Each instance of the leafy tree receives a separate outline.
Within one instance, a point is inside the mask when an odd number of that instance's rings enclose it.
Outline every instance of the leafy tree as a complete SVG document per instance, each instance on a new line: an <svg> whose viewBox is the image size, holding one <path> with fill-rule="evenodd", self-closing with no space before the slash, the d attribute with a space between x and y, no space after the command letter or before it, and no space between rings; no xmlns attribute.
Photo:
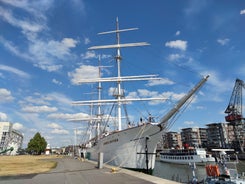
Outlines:
<svg viewBox="0 0 245 184"><path fill-rule="evenodd" d="M27 149L29 153L34 154L40 155L41 153L45 151L47 144L46 140L43 138L39 132L38 131L30 141L29 141Z"/></svg>

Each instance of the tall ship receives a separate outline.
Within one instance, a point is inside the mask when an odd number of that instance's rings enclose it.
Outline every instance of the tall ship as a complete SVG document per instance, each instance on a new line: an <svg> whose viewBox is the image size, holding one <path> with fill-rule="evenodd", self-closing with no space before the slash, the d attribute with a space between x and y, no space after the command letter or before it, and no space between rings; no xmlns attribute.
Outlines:
<svg viewBox="0 0 245 184"><path fill-rule="evenodd" d="M161 139L163 134L168 130L170 119L175 116L180 110L197 92L207 80L209 76L204 77L185 95L175 104L173 108L169 111L156 122L150 114L148 120L143 120L139 115L139 122L134 126L127 116L126 105L139 101L164 101L164 98L128 98L125 94L126 90L122 88L124 82L131 82L160 80L160 78L156 75L123 76L121 73L121 68L122 58L120 50L126 47L140 47L150 45L146 42L132 43L120 43L120 34L129 31L137 30L137 28L119 29L118 18L116 21L116 30L99 33L99 35L110 34L116 34L116 44L109 45L93 46L88 49L90 50L103 49L116 49L116 54L115 58L117 71L117 76L111 77L101 77L100 71L102 66L99 66L98 78L79 80L80 84L89 83L96 83L98 91L98 99L94 100L84 100L72 102L75 105L89 105L92 109L96 108L97 112L95 115L91 109L91 116L87 119L73 120L78 121L87 120L89 125L88 132L90 133L89 139L83 145L84 150L86 150L86 158L97 161L99 158L99 154L103 153L103 159L104 163L123 168L140 171L151 174L155 166L156 150L157 144ZM113 98L109 99L103 99L101 93L102 83L114 82L116 85L116 89L114 89ZM116 112L116 114L104 114L102 110L104 106L111 106ZM109 124L110 121L115 121L117 128L113 130L110 129ZM95 134L91 135L94 130Z"/></svg>

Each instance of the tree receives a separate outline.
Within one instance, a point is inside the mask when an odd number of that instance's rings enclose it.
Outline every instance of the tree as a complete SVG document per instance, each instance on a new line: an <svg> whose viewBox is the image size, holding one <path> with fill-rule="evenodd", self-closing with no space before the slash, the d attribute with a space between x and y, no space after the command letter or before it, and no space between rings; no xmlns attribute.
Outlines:
<svg viewBox="0 0 245 184"><path fill-rule="evenodd" d="M38 131L30 141L29 141L27 149L29 153L34 154L40 155L41 153L45 151L47 144L46 140L43 138L39 132Z"/></svg>

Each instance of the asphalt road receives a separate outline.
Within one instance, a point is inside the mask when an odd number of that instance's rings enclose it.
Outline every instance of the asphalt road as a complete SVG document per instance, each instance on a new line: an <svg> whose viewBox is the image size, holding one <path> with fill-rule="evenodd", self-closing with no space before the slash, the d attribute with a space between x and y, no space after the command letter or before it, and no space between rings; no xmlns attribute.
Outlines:
<svg viewBox="0 0 245 184"><path fill-rule="evenodd" d="M109 168L105 167L98 169L94 163L88 161L82 162L79 160L71 158L57 158L56 160L58 163L56 168L51 170L50 172L38 174L34 174L13 176L8 176L0 177L0 184L60 184L142 184L165 183L177 183L175 182L169 181L135 172L124 170L119 171L114 173Z"/></svg>

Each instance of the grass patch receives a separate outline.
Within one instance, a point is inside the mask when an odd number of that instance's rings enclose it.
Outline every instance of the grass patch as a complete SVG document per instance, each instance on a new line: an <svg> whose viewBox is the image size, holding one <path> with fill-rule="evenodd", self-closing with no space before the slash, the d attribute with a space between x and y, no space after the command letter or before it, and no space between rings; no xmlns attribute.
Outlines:
<svg viewBox="0 0 245 184"><path fill-rule="evenodd" d="M20 156L0 156L0 176L9 176L13 175L30 174L41 173L49 171L57 166L57 162L52 159L57 158L56 156L50 156L42 155L38 156L26 155L22 155Z"/></svg>

